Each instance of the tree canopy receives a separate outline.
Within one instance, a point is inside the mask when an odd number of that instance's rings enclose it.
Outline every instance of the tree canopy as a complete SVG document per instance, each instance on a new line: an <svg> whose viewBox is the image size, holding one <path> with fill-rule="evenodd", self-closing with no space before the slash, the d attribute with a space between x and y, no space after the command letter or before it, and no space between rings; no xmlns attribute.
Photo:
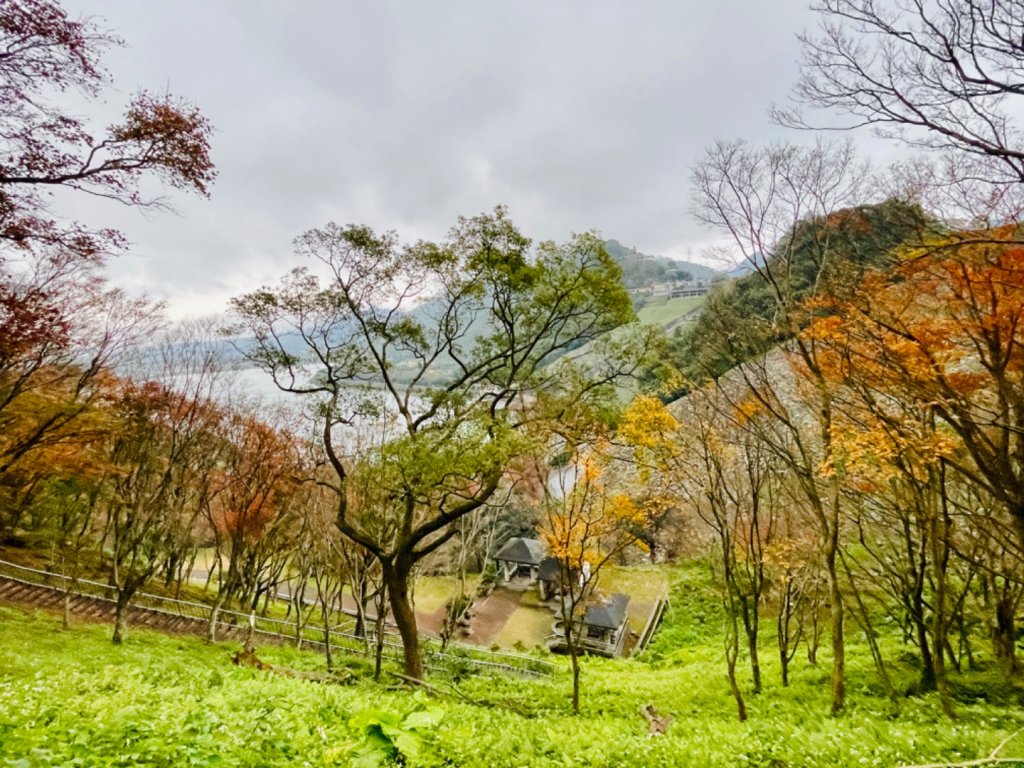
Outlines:
<svg viewBox="0 0 1024 768"><path fill-rule="evenodd" d="M296 239L296 252L314 261L314 268L296 268L275 288L265 288L233 300L234 331L248 338L239 344L247 357L270 374L282 390L315 398L323 450L336 475L337 528L379 558L406 652L406 673L418 677L422 674L415 623L407 591L413 566L456 534L454 522L484 504L497 491L510 461L523 447L527 426L602 402L617 379L635 363L628 355L610 356L582 371L566 353L633 319L632 308L617 267L594 234L577 235L565 244L540 243L535 250L500 206L492 213L460 219L444 242L400 245L394 233L379 234L364 226L328 225ZM354 469L373 473L382 492L372 510L351 513L347 484ZM369 423L380 424L373 439L360 439L358 456L349 450L359 429Z"/></svg>

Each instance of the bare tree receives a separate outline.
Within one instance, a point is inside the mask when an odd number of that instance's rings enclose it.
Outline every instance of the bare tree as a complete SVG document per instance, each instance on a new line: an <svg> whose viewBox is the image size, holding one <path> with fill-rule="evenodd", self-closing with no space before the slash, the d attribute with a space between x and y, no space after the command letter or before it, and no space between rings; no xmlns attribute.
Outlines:
<svg viewBox="0 0 1024 768"><path fill-rule="evenodd" d="M297 508L303 502L297 487L306 479L298 439L289 431L286 413L280 409L273 411L255 404L236 403L224 420L221 432L224 443L222 459L215 475L215 497L204 511L214 546L212 570L216 572L218 587L208 626L208 640L215 641L218 616L221 609L235 598L246 610L254 610L257 599L281 571L295 543Z"/></svg>
<svg viewBox="0 0 1024 768"><path fill-rule="evenodd" d="M799 36L803 49L801 73L794 92L795 109L776 109L774 117L785 125L810 126L798 110L800 106L831 110L853 118L842 127L872 126L882 136L897 138L915 147L967 155L975 161L969 175L981 175L993 184L1024 183L1024 148L1019 130L1011 117L1024 90L1024 4L1019 0L914 0L889 4L876 0L822 0L811 7L820 15L818 32Z"/></svg>
<svg viewBox="0 0 1024 768"><path fill-rule="evenodd" d="M792 473L816 524L829 586L833 661L832 680L832 711L837 714L845 704L845 665L844 616L839 564L841 509L841 479L838 472L821 473L821 467L833 467L833 396L817 359L815 344L798 335L804 318L804 298L794 294L798 248L807 248L820 268L833 258L828 226L813 226L813 220L827 223L827 216L860 201L865 174L850 145L819 142L809 147L786 145L757 148L741 143L718 143L694 169L694 214L703 222L729 236L738 252L763 281L774 310L765 333L792 340L789 352L749 361L737 367L727 383L720 383L720 393L741 417L739 425L756 431L756 438L768 446ZM810 222L809 239L795 237L799 227ZM768 417L753 420L742 417L752 409ZM817 294L821 287L814 285L809 295Z"/></svg>

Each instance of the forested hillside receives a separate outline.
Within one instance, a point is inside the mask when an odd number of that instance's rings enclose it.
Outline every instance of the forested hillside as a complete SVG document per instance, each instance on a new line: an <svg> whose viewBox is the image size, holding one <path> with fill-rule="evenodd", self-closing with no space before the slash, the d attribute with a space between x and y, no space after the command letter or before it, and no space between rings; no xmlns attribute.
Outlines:
<svg viewBox="0 0 1024 768"><path fill-rule="evenodd" d="M801 72L790 103L773 111L774 124L804 129L793 142L714 141L691 168L690 211L706 239L749 271L729 276L586 234L534 241L529 231L549 231L541 180L530 176L526 227L503 205L477 199L517 174L580 167L565 140L534 167L514 141L516 174L468 140L486 133L459 111L458 162L420 167L420 145L438 133L389 114L386 152L366 152L375 130L352 142L343 190L312 203L316 185L335 182L322 153L299 174L255 152L284 218L297 198L302 230L279 242L279 221L234 240L250 219L196 234L183 214L166 247L254 250L212 320L171 322L161 302L137 295L105 269L129 244L100 203L156 214L187 191L206 203L213 182L212 125L190 101L140 91L111 125L105 98L117 99L123 79L106 73L122 43L99 17L72 14L56 0L0 2L0 763L7 765L706 766L929 768L1023 764L1024 454L1024 152L1019 121L1022 3L922 2L881 7L868 0L824 0L812 9L821 25L794 44ZM405 77L412 59L387 59L388 90L343 100L347 115L364 118L412 94L417 117L431 101L450 109L457 92L506 93L475 81L435 99ZM253 84L247 67L230 70L232 101L267 103L288 130L246 117L284 150L294 130L348 128L319 118L294 80L295 114L272 99L237 98L235 82ZM905 151L891 167L872 166L855 144L812 134L820 108L827 128L873 125ZM423 71L442 59L445 83L463 72L464 46L433 38ZM407 228L308 221L335 206ZM393 155L405 158L390 184L357 178ZM243 364L273 385L276 399L257 398L237 373ZM274 16L306 50L316 25ZM606 197L581 171L558 189ZM436 221L454 199L483 211ZM352 84L331 74L314 102ZM297 49L274 48L273 69L291 63ZM526 56L510 69L530 71L548 58ZM153 25L155 5L133 8ZM605 12L600 2L564 14ZM401 196L428 189L417 207Z"/></svg>
<svg viewBox="0 0 1024 768"><path fill-rule="evenodd" d="M850 294L868 271L885 271L895 267L899 247L919 242L925 235L939 231L939 224L918 205L893 199L878 204L857 206L794 221L792 231L784 234L765 255L757 251L741 262L746 274L720 282L706 299L705 309L693 325L679 328L671 342L680 369L691 379L718 378L736 365L761 354L787 340L816 315L825 312L828 300Z"/></svg>
<svg viewBox="0 0 1024 768"><path fill-rule="evenodd" d="M607 251L623 270L623 281L627 288L636 289L668 282L708 282L718 275L718 271L704 264L687 261L676 260L661 256L652 256L639 252L634 248L627 247L613 239L604 242Z"/></svg>

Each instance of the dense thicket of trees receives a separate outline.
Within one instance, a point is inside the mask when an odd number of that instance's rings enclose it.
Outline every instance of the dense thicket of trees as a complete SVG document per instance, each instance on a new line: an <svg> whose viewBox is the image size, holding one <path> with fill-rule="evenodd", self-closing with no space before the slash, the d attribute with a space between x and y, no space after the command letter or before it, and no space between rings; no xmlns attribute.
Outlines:
<svg viewBox="0 0 1024 768"><path fill-rule="evenodd" d="M898 710L900 699L883 625L897 625L919 668L916 690L936 690L949 716L956 716L949 672L996 659L1010 680L1018 670L1015 622L1024 584L1020 481L1024 458L1020 443L1024 364L1022 334L1021 136L1013 105L1022 91L1021 4L930 1L891 5L859 0L826 0L816 6L820 28L801 37L804 56L792 106L773 113L782 124L811 128L810 110L850 118L845 127L870 126L922 153L877 176L858 164L849 145L751 147L741 143L718 143L693 173L696 216L727 237L752 273L713 294L694 334L675 340L684 396L660 417L656 401L636 403L634 419L659 426L644 438L631 430L637 456L678 486L679 498L715 532L719 547L715 555L731 637L727 644L730 678L735 680L737 625L751 626L750 604L759 600L775 614L783 675L793 642L806 639L809 659L817 658L818 610L830 613L833 712L845 707L846 623L852 619L862 630L880 682ZM769 516L753 523L749 503L754 490ZM771 574L762 592L757 581L738 573ZM769 466L767 496L754 480ZM757 691L756 648L748 649ZM745 704L734 682L741 718Z"/></svg>
<svg viewBox="0 0 1024 768"><path fill-rule="evenodd" d="M829 609L834 711L844 708L845 619L853 620L863 630L880 679L896 707L902 694L891 680L883 626L897 626L919 665L918 691L937 690L950 716L956 715L949 683L950 670L976 666L984 656L997 661L1010 677L1018 670L1015 621L1024 586L1024 540L1018 496L1024 457L1020 447L1024 359L1024 268L1020 229L1014 225L995 230L939 234L892 251L894 264L867 270L843 289L802 302L809 320L793 337L767 353L749 358L715 380L693 381L689 394L661 415L655 399L635 403L626 433L641 460L674 484L680 502L705 521L720 545L714 556L731 629L730 677L735 675L737 625L747 629L754 692L757 688L756 606L777 614L780 654L791 654L793 629L816 647L816 610Z"/></svg>
<svg viewBox="0 0 1024 768"><path fill-rule="evenodd" d="M195 107L171 96L140 93L131 99L122 121L102 131L68 111L62 92L74 91L96 101L108 84L102 65L103 51L120 42L90 21L75 21L53 0L19 0L0 7L0 339L0 532L10 527L39 488L34 468L44 461L45 451L68 452L79 431L88 429L85 419L103 385L102 378L134 340L152 331L154 309L105 285L100 270L104 259L124 247L124 239L113 229L64 220L51 206L56 187L135 206L161 207L165 201L152 195L147 181L155 179L172 188L206 194L215 174L209 154L210 124Z"/></svg>

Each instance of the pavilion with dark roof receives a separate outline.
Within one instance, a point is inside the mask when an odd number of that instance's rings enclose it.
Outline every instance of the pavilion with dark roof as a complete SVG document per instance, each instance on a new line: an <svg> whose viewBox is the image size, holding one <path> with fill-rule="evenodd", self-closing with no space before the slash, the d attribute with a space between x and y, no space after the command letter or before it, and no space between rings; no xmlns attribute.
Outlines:
<svg viewBox="0 0 1024 768"><path fill-rule="evenodd" d="M546 556L541 561L539 566L537 579L539 595L542 601L546 601L554 598L561 590L561 564L557 558L550 556Z"/></svg>
<svg viewBox="0 0 1024 768"><path fill-rule="evenodd" d="M537 579L540 565L546 554L546 547L541 540L516 537L508 540L494 556L497 568L497 582L503 583L533 584Z"/></svg>
<svg viewBox="0 0 1024 768"><path fill-rule="evenodd" d="M597 638L618 639L618 632L624 627L627 616L628 596L622 593L612 593L604 599L587 605L583 619L583 624L589 638Z"/></svg>
<svg viewBox="0 0 1024 768"><path fill-rule="evenodd" d="M582 617L574 622L575 631L573 635L578 635L578 647L585 652L611 657L622 655L628 631L628 612L629 596L622 593L612 593L604 596L596 596L587 604ZM549 649L560 651L565 651L565 641L564 634L557 634L549 639Z"/></svg>

